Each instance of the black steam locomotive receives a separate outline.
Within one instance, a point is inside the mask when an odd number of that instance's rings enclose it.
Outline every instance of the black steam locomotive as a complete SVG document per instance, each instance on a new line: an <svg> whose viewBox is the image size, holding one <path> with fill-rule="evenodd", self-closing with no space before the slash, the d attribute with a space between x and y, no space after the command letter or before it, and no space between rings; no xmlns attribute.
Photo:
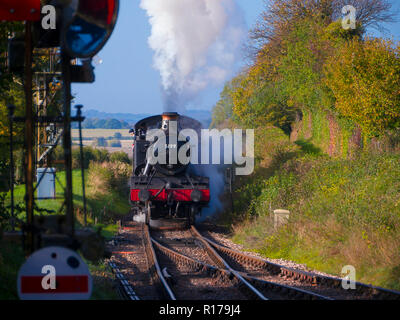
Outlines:
<svg viewBox="0 0 400 320"><path fill-rule="evenodd" d="M146 118L137 122L132 132L134 136L133 157L133 173L130 179L130 202L134 215L141 215L145 217L146 224L156 224L160 221L170 220L175 221L179 220L188 225L194 224L196 215L200 214L203 207L207 207L210 200L209 178L196 174L196 165L181 162L175 158L181 148L185 148L186 156L190 156L189 140L179 141L179 132L184 129L191 129L197 132L201 131L201 124L194 119L171 112ZM165 134L165 139L161 140L151 134L156 129ZM153 161L150 154L158 156L164 155L165 162ZM152 153L147 151L153 147Z"/></svg>

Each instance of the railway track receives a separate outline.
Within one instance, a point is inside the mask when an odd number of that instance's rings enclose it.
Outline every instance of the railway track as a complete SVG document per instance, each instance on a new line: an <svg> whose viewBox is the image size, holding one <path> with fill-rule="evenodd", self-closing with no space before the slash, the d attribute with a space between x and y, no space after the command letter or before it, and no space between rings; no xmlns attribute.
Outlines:
<svg viewBox="0 0 400 320"><path fill-rule="evenodd" d="M370 285L358 282L354 283L356 288L347 290L343 288L342 283L343 279L321 275L287 267L259 258L248 255L236 250L234 250L206 237L203 237L214 249L238 270L247 274L251 277L261 277L266 280L282 283L288 283L292 286L300 289L314 292L336 300L400 300L400 292Z"/></svg>
<svg viewBox="0 0 400 320"><path fill-rule="evenodd" d="M183 245L177 244L171 244L170 240L166 246L165 242L172 239L167 237L162 237L163 245L152 237L152 241L160 258L160 263L164 269L170 276L175 291L180 299L202 300L206 299L219 300L235 300L256 299L267 300L261 293L238 274L227 269L219 268L208 256L206 251L202 249L195 240L188 249L188 243ZM186 247L185 251L193 250L197 259L194 259L176 250L176 246L182 249ZM161 232L165 236L171 232ZM187 231L181 231L185 234L191 234Z"/></svg>
<svg viewBox="0 0 400 320"><path fill-rule="evenodd" d="M163 300L255 300L323 300L346 299L400 299L400 293L385 289L356 283L356 290L345 291L342 287L342 279L321 276L298 270L292 269L230 249L203 235L194 227L186 230L173 230L166 228L150 231L146 225L129 222L123 229L114 244L113 257L110 264L116 276L121 297L125 299Z"/></svg>
<svg viewBox="0 0 400 320"><path fill-rule="evenodd" d="M115 276L119 293L122 299L135 300L157 300L161 299L174 300L176 299L161 272L149 235L148 227L144 224L132 222L128 222L124 226L117 237L112 240L110 244L111 250L113 254L109 264Z"/></svg>
<svg viewBox="0 0 400 320"><path fill-rule="evenodd" d="M275 283L238 271L230 266L226 260L220 255L193 226L190 230L172 231L159 231L152 233L153 237L153 243L166 255L178 264L182 264L190 266L194 270L205 270L210 273L215 274L222 275L234 282L236 287L249 299L274 300L302 299L309 300L329 300L330 298L316 293L289 286L284 284Z"/></svg>

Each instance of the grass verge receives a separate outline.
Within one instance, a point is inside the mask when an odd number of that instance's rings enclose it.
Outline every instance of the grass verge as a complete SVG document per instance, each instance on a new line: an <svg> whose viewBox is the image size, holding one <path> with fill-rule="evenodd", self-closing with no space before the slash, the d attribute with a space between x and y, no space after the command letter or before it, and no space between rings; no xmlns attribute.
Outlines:
<svg viewBox="0 0 400 320"><path fill-rule="evenodd" d="M341 275L342 268L347 265L355 266L358 281L394 289L400 290L400 154L371 154L365 153L351 159L335 159L322 154L319 149L302 139L294 148L276 148L268 154L270 161L264 166L258 165L254 174L238 181L234 196L235 202L235 216L227 214L221 219L226 222L234 222L232 237L234 241L243 245L249 250L256 251L267 257L287 259L307 265L308 267L336 275ZM289 221L286 225L276 228L274 224L273 209L287 209L291 212ZM261 159L267 156L259 155Z"/></svg>
<svg viewBox="0 0 400 320"><path fill-rule="evenodd" d="M126 186L129 173L129 165L120 163L114 164L104 163L102 164L92 164L85 173L87 189L88 221L89 225L96 229L101 229L101 234L106 238L111 238L118 230L116 218L129 213L128 192ZM0 240L0 299L18 299L16 284L17 274L25 259L21 246L10 244ZM96 300L111 299L119 299L115 289L114 276L103 260L96 264L86 261L93 278L93 288L92 299ZM44 200L37 201L38 210L34 213L38 215L47 214L51 212L40 212L40 209L45 209L61 215L63 211L65 172L58 172L56 182L56 199ZM83 225L83 215L81 209L83 206L81 170L73 170L73 196L75 208L79 208L76 215L77 219L75 226L79 227ZM15 188L15 202L23 206L25 191L25 185L20 185ZM25 212L20 212L17 217L24 222ZM94 225L95 218L99 223ZM5 202L9 202L9 194Z"/></svg>

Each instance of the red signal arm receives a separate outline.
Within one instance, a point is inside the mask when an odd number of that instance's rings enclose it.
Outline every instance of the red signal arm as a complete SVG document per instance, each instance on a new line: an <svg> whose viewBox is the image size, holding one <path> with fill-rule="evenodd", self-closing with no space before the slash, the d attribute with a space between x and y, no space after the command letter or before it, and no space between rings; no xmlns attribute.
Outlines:
<svg viewBox="0 0 400 320"><path fill-rule="evenodd" d="M40 20L41 15L41 11L40 0L0 0L0 21L36 21Z"/></svg>

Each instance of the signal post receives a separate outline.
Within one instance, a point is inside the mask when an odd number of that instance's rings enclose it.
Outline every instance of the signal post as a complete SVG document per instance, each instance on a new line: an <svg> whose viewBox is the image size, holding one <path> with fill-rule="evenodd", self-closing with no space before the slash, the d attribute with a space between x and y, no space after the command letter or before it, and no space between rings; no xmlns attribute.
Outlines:
<svg viewBox="0 0 400 320"><path fill-rule="evenodd" d="M115 26L118 14L119 0L79 0L75 1L61 0L52 1L28 0L5 0L0 3L0 20L17 21L25 21L24 56L23 66L16 66L24 68L24 79L26 103L25 108L26 112L25 117L11 117L11 121L25 122L25 135L26 193L25 197L26 209L26 221L24 229L27 253L31 253L37 249L40 244L37 240L34 222L35 199L34 176L36 161L34 148L35 124L54 124L56 128L62 126L62 131L66 179L65 200L66 235L69 240L64 245L76 250L79 246L79 242L84 241L85 236L76 234L74 226L75 222L72 187L71 121L84 121L79 111L78 116L71 116L71 82L94 82L93 68L91 64L92 57L100 51L107 41ZM60 52L63 89L63 100L62 113L57 116L48 116L44 114L34 114L33 109L32 86L32 53L34 48L54 48ZM56 19L55 28L43 29L41 19L42 6L52 6L55 10L49 10L50 14L55 13L54 19ZM44 156L50 157L52 152L60 137L40 156L40 137L38 137L38 160L43 161ZM11 70L15 66L9 66Z"/></svg>

